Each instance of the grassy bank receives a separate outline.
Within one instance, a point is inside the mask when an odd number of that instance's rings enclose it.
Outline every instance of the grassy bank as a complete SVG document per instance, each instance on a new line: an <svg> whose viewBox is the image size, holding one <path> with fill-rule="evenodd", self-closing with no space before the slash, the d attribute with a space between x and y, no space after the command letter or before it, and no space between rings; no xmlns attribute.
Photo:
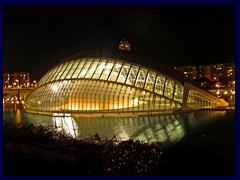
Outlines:
<svg viewBox="0 0 240 180"><path fill-rule="evenodd" d="M187 141L184 140L176 144L170 145L169 144L157 143L148 144L143 142L130 140L121 142L117 141L114 137L110 140L100 138L97 134L91 137L82 139L75 139L55 131L50 128L40 126L36 128L32 125L27 126L15 125L4 123L4 175L70 175L104 175L172 175L234 175L235 171L235 166L234 147L218 150L210 144L206 144L204 140L208 136L214 140L220 137L215 137L211 135L205 134L205 136L198 137L198 143L195 137ZM221 144L229 140L222 139Z"/></svg>

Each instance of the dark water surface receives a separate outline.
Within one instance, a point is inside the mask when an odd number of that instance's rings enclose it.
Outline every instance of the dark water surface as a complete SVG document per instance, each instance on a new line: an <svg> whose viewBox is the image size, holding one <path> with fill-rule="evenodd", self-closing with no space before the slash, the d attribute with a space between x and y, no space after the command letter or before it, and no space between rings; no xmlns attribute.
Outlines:
<svg viewBox="0 0 240 180"><path fill-rule="evenodd" d="M112 171L113 175L119 175L129 174L129 169L138 167L138 164L132 165L136 157L145 165L150 161L157 164L160 162L159 166L149 166L149 174L154 175L203 175L232 176L236 174L235 157L235 128L235 110L228 111L207 110L167 115L154 115L144 116L122 117L74 118L70 116L66 117L61 117L31 114L22 111L16 108L4 109L3 116L4 122L10 122L14 124L20 124L23 126L31 124L37 126L41 125L50 127L61 132L67 133L75 138L82 137L88 137L97 134L101 137L110 139L114 136L120 140L126 140L130 139L143 141L148 143L155 142L164 142L166 149L162 156L155 156L153 160L151 155L143 162L144 156L154 151L145 152L146 148L149 149L151 145L136 146L141 148L129 157L128 166L124 166L118 171ZM73 174L72 166L60 165L58 161L54 164L39 161L38 156L34 159L28 158L28 166L22 166L22 161L26 162L26 157L16 156L15 151L11 154L5 155L5 173L9 175L18 174L52 174L56 175L63 174ZM129 147L122 146L120 148L109 150L107 157L111 159L102 165L98 155L90 156L83 161L79 161L81 166L74 166L81 175L82 169L87 169L83 173L88 174L90 169L93 174L98 173L103 175L101 168L119 168L119 157L124 159L125 155L122 149ZM133 141L126 141L128 145ZM92 165L86 166L86 162ZM100 168L93 168L99 166Z"/></svg>
<svg viewBox="0 0 240 180"><path fill-rule="evenodd" d="M3 120L7 122L17 123L22 123L23 125L32 124L36 126L42 125L51 127L68 134L76 138L81 137L87 137L97 133L100 137L110 139L114 136L120 140L126 140L130 139L143 141L148 143L160 141L163 142L176 143L183 139L190 138L197 135L202 137L209 136L210 139L215 138L217 142L221 141L220 137L226 138L230 138L229 141L233 142L235 139L235 111L216 111L206 110L184 113L165 115L138 116L128 117L93 117L85 118L61 117L42 115L32 114L24 112L16 108L4 108Z"/></svg>

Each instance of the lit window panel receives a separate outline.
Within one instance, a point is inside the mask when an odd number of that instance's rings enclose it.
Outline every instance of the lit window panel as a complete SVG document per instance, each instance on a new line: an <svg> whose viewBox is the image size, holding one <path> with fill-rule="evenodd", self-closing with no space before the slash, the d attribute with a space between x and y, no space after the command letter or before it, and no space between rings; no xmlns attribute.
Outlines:
<svg viewBox="0 0 240 180"><path fill-rule="evenodd" d="M88 59L81 70L78 76L78 78L84 78L86 74L89 69L90 66L92 62L93 61Z"/></svg>
<svg viewBox="0 0 240 180"><path fill-rule="evenodd" d="M73 64L68 73L66 77L66 79L70 79L71 78L79 63L79 62L77 59Z"/></svg>
<svg viewBox="0 0 240 180"><path fill-rule="evenodd" d="M60 78L61 79L66 79L66 75L67 75L70 69L71 69L74 62L75 61L71 61L64 70Z"/></svg>
<svg viewBox="0 0 240 180"><path fill-rule="evenodd" d="M105 66L100 78L102 80L107 80L108 77L112 69L114 63L115 62L112 61L108 62Z"/></svg>
<svg viewBox="0 0 240 180"><path fill-rule="evenodd" d="M116 62L109 77L109 81L114 81L115 82L116 81L118 76L123 63L120 62Z"/></svg>
<svg viewBox="0 0 240 180"><path fill-rule="evenodd" d="M130 65L131 64L124 63L124 64L119 75L118 76L117 82L122 83L124 83L127 77L128 71L129 73Z"/></svg>
<svg viewBox="0 0 240 180"><path fill-rule="evenodd" d="M86 61L84 58L83 61L82 59L76 68L72 76L72 78L77 78L80 73L80 72Z"/></svg>
<svg viewBox="0 0 240 180"><path fill-rule="evenodd" d="M148 73L145 85L145 89L151 91L153 91L155 81L156 77L156 73L151 71L148 72L150 73Z"/></svg>
<svg viewBox="0 0 240 180"><path fill-rule="evenodd" d="M163 94L165 82L165 78L166 79L164 76L160 75L158 75L156 80L154 92L158 94L164 95Z"/></svg>
<svg viewBox="0 0 240 180"><path fill-rule="evenodd" d="M40 85L45 83L47 80L52 74L54 70L55 70L57 69L53 69L51 70L46 74L43 76L43 79L42 77L38 84Z"/></svg>
<svg viewBox="0 0 240 180"><path fill-rule="evenodd" d="M134 85L137 75L139 68L138 66L132 66L130 70L129 74L127 78L126 84L133 85Z"/></svg>
<svg viewBox="0 0 240 180"><path fill-rule="evenodd" d="M175 84L174 81L173 81L169 79L167 79L165 83L165 88L164 95L169 98L173 98L174 84Z"/></svg>
<svg viewBox="0 0 240 180"><path fill-rule="evenodd" d="M175 85L174 100L181 102L183 102L183 95L184 87L182 85L178 84Z"/></svg>
<svg viewBox="0 0 240 180"><path fill-rule="evenodd" d="M92 75L92 79L99 79L101 75L103 70L104 70L106 62L108 61L104 60L101 60L98 65L93 76Z"/></svg>
<svg viewBox="0 0 240 180"><path fill-rule="evenodd" d="M85 77L86 78L91 78L96 69L97 66L99 62L99 60L94 60L94 61L91 65L91 66L88 71Z"/></svg>
<svg viewBox="0 0 240 180"><path fill-rule="evenodd" d="M59 80L62 74L63 74L69 63L70 62L68 62L64 64L61 69L58 73L58 74L54 80Z"/></svg>
<svg viewBox="0 0 240 180"><path fill-rule="evenodd" d="M146 78L148 70L143 68L142 67L139 71L137 79L136 84L135 86L141 88L143 88L145 83Z"/></svg>
<svg viewBox="0 0 240 180"><path fill-rule="evenodd" d="M53 74L48 81L49 82L54 81L63 67L64 65L65 64L60 64L62 65L57 66L55 74L54 72Z"/></svg>

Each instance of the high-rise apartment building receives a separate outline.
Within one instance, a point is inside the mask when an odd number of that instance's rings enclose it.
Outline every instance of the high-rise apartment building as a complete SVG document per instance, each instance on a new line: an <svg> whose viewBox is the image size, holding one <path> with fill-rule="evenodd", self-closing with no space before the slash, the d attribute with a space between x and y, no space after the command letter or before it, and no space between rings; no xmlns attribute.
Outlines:
<svg viewBox="0 0 240 180"><path fill-rule="evenodd" d="M175 69L180 72L181 72L187 77L192 79L196 79L196 66L192 66L190 65L188 66L175 66L174 69Z"/></svg>
<svg viewBox="0 0 240 180"><path fill-rule="evenodd" d="M15 72L11 74L9 73L4 73L3 76L3 87L6 88L26 88L30 87L30 74L27 72Z"/></svg>
<svg viewBox="0 0 240 180"><path fill-rule="evenodd" d="M186 77L188 77L192 79L196 79L207 78L211 81L218 81L222 78L235 79L235 63L233 62L231 63L213 64L206 65L192 66L189 65L185 66L175 66L174 69L178 70L178 71L183 73Z"/></svg>
<svg viewBox="0 0 240 180"><path fill-rule="evenodd" d="M6 88L10 87L11 83L11 77L10 73L3 73L3 87Z"/></svg>
<svg viewBox="0 0 240 180"><path fill-rule="evenodd" d="M221 78L224 78L235 79L235 63L226 63L222 64L212 64L211 67L211 80L213 81L217 81Z"/></svg>
<svg viewBox="0 0 240 180"><path fill-rule="evenodd" d="M19 82L20 86L25 87L29 87L30 83L30 77L29 73L25 72L20 72L19 75Z"/></svg>
<svg viewBox="0 0 240 180"><path fill-rule="evenodd" d="M196 66L196 77L197 79L206 78L211 79L211 67L208 65L199 65L201 66Z"/></svg>

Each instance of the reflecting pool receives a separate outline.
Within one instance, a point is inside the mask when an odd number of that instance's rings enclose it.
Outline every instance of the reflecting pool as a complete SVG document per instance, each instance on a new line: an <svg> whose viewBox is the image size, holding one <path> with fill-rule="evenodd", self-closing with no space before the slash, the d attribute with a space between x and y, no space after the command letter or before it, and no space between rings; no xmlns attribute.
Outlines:
<svg viewBox="0 0 240 180"><path fill-rule="evenodd" d="M36 126L42 125L43 126L48 126L68 134L75 138L82 137L88 137L97 134L101 137L109 139L115 137L120 140L126 140L130 139L143 141L148 143L155 142L161 142L174 143L179 141L185 137L191 136L194 133L208 129L212 131L215 124L221 123L222 126L229 121L235 121L235 111L212 111L208 110L185 113L162 115L135 116L127 117L98 117L76 118L70 115L66 116L53 116L32 114L24 112L17 108L4 109L3 117L4 121L11 122L18 124L20 123L23 125L32 124Z"/></svg>

